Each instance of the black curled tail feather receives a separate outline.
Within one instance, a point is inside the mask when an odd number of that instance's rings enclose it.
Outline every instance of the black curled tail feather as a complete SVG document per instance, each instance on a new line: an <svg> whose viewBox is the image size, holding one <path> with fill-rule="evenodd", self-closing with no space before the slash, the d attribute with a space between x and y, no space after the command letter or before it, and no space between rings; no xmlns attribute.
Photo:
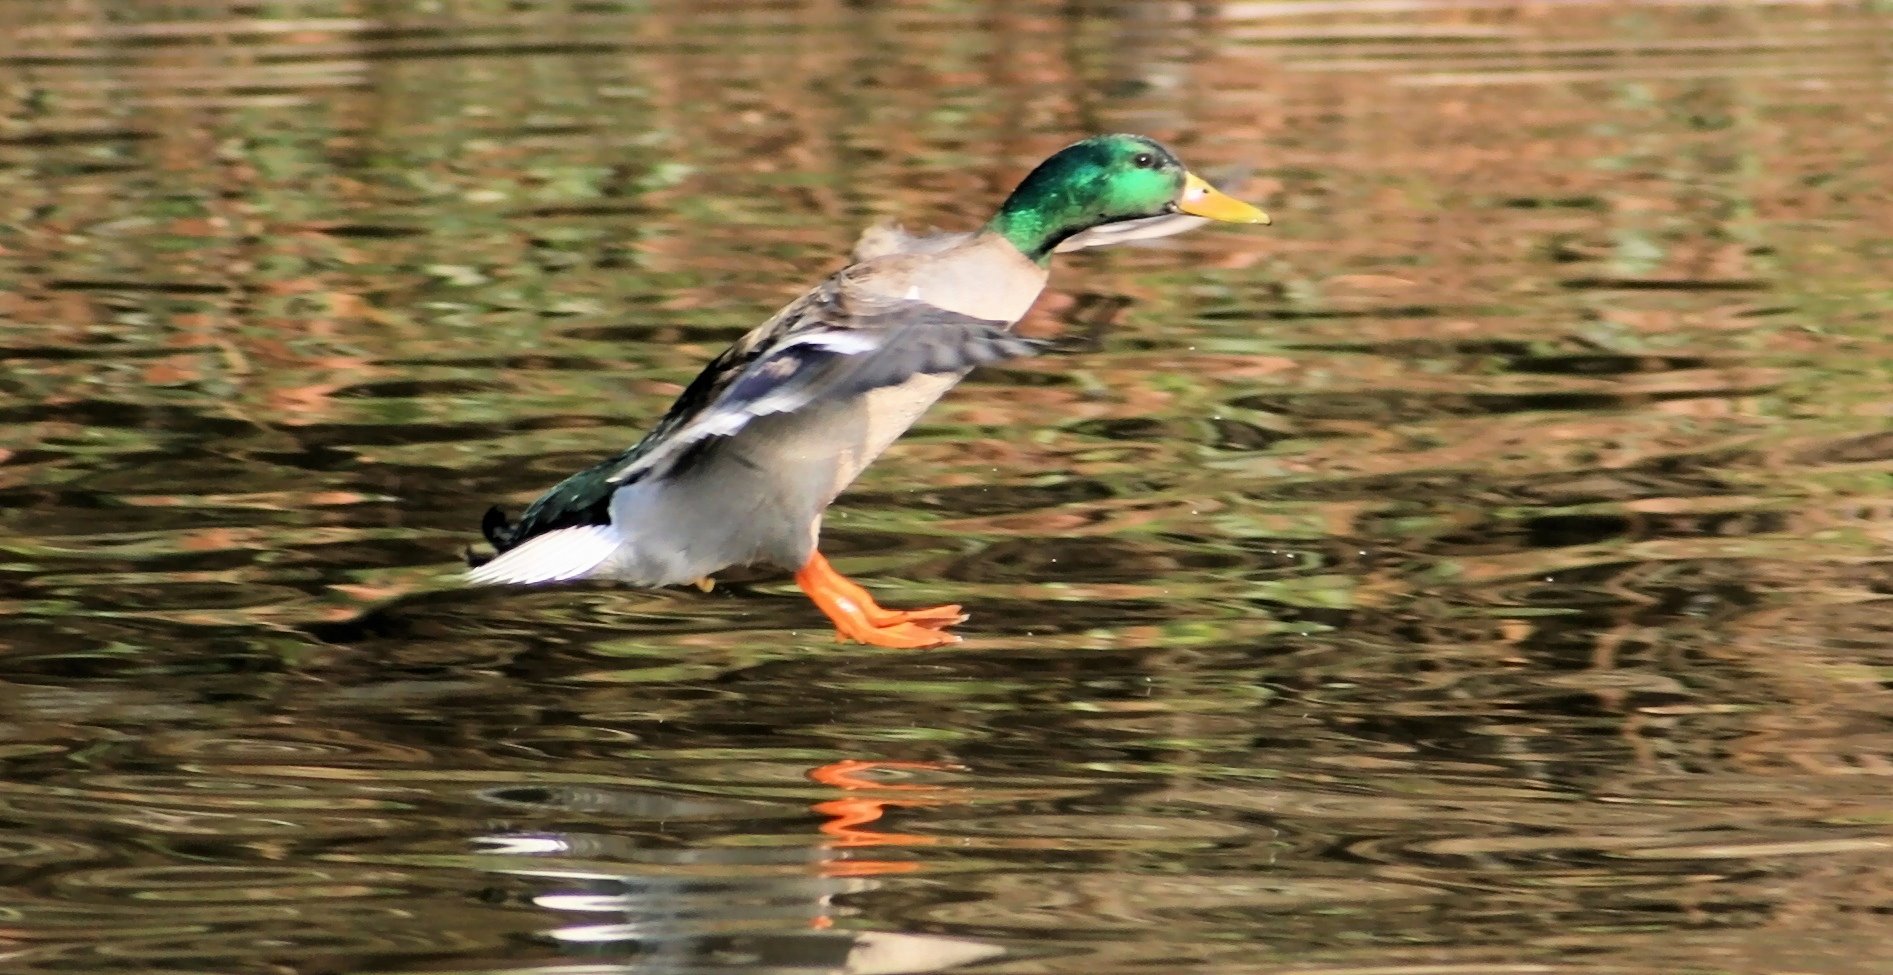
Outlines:
<svg viewBox="0 0 1893 975"><path fill-rule="evenodd" d="M494 504L484 513L481 525L482 534L496 549L503 550L511 546L513 531L513 526L502 508Z"/></svg>
<svg viewBox="0 0 1893 975"><path fill-rule="evenodd" d="M508 517L500 507L496 505L489 508L484 514L481 525L482 534L498 553L504 552L514 545L516 537L516 530Z"/></svg>

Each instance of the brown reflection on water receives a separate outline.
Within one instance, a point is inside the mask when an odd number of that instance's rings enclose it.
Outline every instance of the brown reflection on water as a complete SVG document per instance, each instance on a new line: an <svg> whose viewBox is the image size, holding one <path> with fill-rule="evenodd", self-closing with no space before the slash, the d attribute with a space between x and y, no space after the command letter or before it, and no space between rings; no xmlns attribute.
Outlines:
<svg viewBox="0 0 1893 975"><path fill-rule="evenodd" d="M0 874L9 970L923 972L941 969L1342 973L1873 973L1889 958L1888 609L1887 259L1893 253L1887 14L1861 3L1382 2L511 5L468 0L426 7L354 2L11 5L1 11L0 269ZM715 591L463 592L453 574L486 504L528 494L631 438L710 354L832 265L872 220L968 227L1035 159L1083 131L1148 130L1268 204L1277 225L1066 259L1027 328L1068 351L977 377L877 466L829 518L837 558L891 596L973 607L972 642L951 652L893 655L837 646L784 581L764 574Z"/></svg>

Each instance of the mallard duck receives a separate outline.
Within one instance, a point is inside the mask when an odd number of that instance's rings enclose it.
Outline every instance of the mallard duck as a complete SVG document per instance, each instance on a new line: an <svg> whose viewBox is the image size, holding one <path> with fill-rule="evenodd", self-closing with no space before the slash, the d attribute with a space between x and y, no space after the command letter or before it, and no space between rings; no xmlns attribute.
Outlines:
<svg viewBox="0 0 1893 975"><path fill-rule="evenodd" d="M1206 221L1268 224L1268 215L1211 187L1156 141L1133 134L1096 136L1065 147L1030 172L982 228L972 233L915 236L889 230L864 238L855 259L714 358L638 444L555 485L512 523L498 507L488 510L482 528L496 555L474 563L467 579L474 584L528 584L599 578L643 586L702 584L728 566L770 564L793 571L796 582L846 639L886 648L924 648L959 642L947 628L968 618L956 604L907 611L887 609L832 567L817 548L824 511L864 468L975 366L1034 354L1039 345L1010 331L1042 293L1054 252L1176 232Z"/></svg>

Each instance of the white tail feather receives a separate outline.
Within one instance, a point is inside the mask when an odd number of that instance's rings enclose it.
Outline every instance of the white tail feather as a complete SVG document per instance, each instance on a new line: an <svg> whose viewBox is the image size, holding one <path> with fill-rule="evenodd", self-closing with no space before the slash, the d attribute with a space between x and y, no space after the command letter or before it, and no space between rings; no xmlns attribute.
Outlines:
<svg viewBox="0 0 1893 975"><path fill-rule="evenodd" d="M547 583L582 578L602 563L616 551L621 542L611 526L595 525L555 530L535 537L468 572L467 581L474 585Z"/></svg>

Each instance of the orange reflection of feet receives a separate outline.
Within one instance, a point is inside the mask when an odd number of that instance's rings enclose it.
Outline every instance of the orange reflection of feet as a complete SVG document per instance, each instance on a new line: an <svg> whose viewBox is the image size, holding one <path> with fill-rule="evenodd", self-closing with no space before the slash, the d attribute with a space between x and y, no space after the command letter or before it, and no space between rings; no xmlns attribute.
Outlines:
<svg viewBox="0 0 1893 975"><path fill-rule="evenodd" d="M889 792L927 792L940 795L942 801L961 790L918 784L879 781L864 774L879 769L931 772L966 772L966 767L950 763L918 761L845 759L812 769L806 774L812 781L844 790L873 790Z"/></svg>
<svg viewBox="0 0 1893 975"><path fill-rule="evenodd" d="M851 792L871 794L846 796L813 804L810 810L826 818L820 829L834 849L856 849L868 847L937 845L937 837L879 831L869 828L883 817L889 808L924 808L956 801L966 790L932 785L877 781L872 775L876 770L956 771L962 768L948 763L928 762L842 760L810 770L807 777L818 783ZM849 860L825 862L822 872L832 876L867 876L914 872L920 865L911 861Z"/></svg>
<svg viewBox="0 0 1893 975"><path fill-rule="evenodd" d="M867 878L913 873L923 866L914 860L860 859L864 847L927 846L941 842L935 837L876 831L871 827L882 819L889 808L921 808L962 801L970 790L929 784L878 781L877 771L966 771L962 766L940 762L846 759L808 770L807 776L812 781L850 794L812 804L810 810L825 818L819 829L826 839L821 845L829 852L819 865L821 876L832 878ZM824 902L824 911L810 922L815 929L826 929L835 924Z"/></svg>

